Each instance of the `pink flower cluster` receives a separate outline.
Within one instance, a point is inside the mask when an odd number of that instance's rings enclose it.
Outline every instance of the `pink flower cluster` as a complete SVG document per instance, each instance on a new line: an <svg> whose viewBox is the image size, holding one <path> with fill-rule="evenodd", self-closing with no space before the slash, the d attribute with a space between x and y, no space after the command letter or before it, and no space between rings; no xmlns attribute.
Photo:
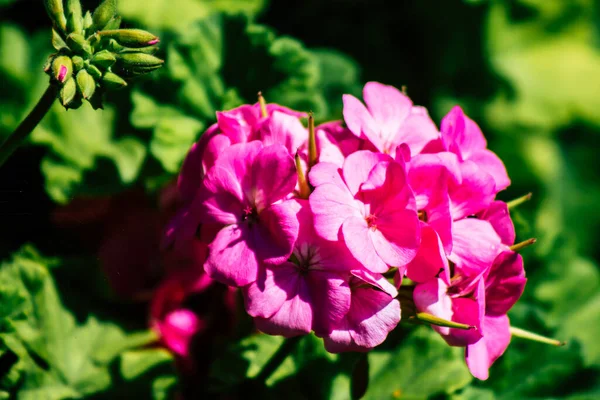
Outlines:
<svg viewBox="0 0 600 400"><path fill-rule="evenodd" d="M370 81L364 88L364 103L350 95L344 95L344 121L326 123L315 128L313 134L300 121L307 115L276 105L245 105L230 111L217 113L217 121L191 149L183 165L178 184L184 205L167 229L165 244L184 248L196 238L208 245L208 254L201 261L210 278L242 289L246 309L262 332L289 337L313 332L323 339L328 352L365 351L381 344L402 318L398 292L404 277L410 279L417 311L473 327L467 330L437 326L433 327L450 345L466 347L466 361L474 376L486 380L489 366L503 353L510 339L507 312L523 292L525 281L522 258L510 249L516 238L506 203L494 200L497 193L511 184L501 160L489 150L480 128L457 106L443 119L439 131L423 107L415 106L405 94L390 86Z"/></svg>

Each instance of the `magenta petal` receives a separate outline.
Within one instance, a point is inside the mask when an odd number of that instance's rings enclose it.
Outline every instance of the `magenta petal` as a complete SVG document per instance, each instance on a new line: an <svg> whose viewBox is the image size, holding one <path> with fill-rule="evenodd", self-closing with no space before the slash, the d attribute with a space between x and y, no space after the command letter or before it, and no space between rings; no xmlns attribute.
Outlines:
<svg viewBox="0 0 600 400"><path fill-rule="evenodd" d="M286 300L297 295L297 283L299 276L297 267L291 263L287 262L274 268L261 268L256 281L244 288L245 307L248 314L254 317L259 317L268 318L274 315L281 307Z"/></svg>
<svg viewBox="0 0 600 400"><path fill-rule="evenodd" d="M204 172L202 164L202 155L198 143L194 143L188 152L181 168L177 183L180 196L185 205L186 204L190 203L194 198L204 176Z"/></svg>
<svg viewBox="0 0 600 400"><path fill-rule="evenodd" d="M450 329L449 335L444 337L448 344L455 346L465 346L476 342L482 337L481 330L481 321L483 317L481 310L480 302L476 299L459 297L452 300L452 306L453 312L452 321L459 323L475 326L477 329L464 330L453 328Z"/></svg>
<svg viewBox="0 0 600 400"><path fill-rule="evenodd" d="M209 256L205 265L205 269L210 277L222 283L232 286L244 286L255 281L258 273L258 263L255 251L249 246L252 242L252 233L245 223L240 225L229 225L220 230L213 242L209 246Z"/></svg>
<svg viewBox="0 0 600 400"><path fill-rule="evenodd" d="M374 273L363 268L351 270L351 274L355 277L358 278L366 283L378 288L389 295L394 298L399 294L395 286L390 283L382 274Z"/></svg>
<svg viewBox="0 0 600 400"><path fill-rule="evenodd" d="M295 293L294 297L289 297L275 314L268 319L262 318L255 318L256 327L263 332L273 335L282 335L286 337L290 337L310 333L313 321L313 308L312 308L308 285L304 277L297 275L295 282L288 281L290 293Z"/></svg>
<svg viewBox="0 0 600 400"><path fill-rule="evenodd" d="M400 305L398 300L394 299L385 293L369 288L355 288L352 293L351 308L347 316L349 322L352 329L351 334L354 341L358 346L372 348L382 343L390 332L396 327L400 320Z"/></svg>
<svg viewBox="0 0 600 400"><path fill-rule="evenodd" d="M214 136L207 142L206 147L202 156L202 166L204 171L208 171L214 165L216 161L219 157L226 149L230 147L232 143L228 137L222 134L218 134Z"/></svg>
<svg viewBox="0 0 600 400"><path fill-rule="evenodd" d="M296 170L294 161L286 149L281 145L272 145L263 148L257 155L252 166L252 171L253 185L252 194L247 197L252 198L259 212L273 203L283 198L293 191L297 181Z"/></svg>
<svg viewBox="0 0 600 400"><path fill-rule="evenodd" d="M419 312L424 312L446 320L452 320L453 311L452 310L452 300L447 293L448 286L442 279L434 278L426 282L422 283L416 285L413 294L413 299L416 307ZM445 337L450 334L450 328L432 325L433 329Z"/></svg>
<svg viewBox="0 0 600 400"><path fill-rule="evenodd" d="M259 216L259 223L253 229L253 248L263 262L274 265L280 264L286 261L292 253L294 244L298 236L299 228L299 224L296 216L297 208L297 204L293 201L285 201L273 205L261 212Z"/></svg>
<svg viewBox="0 0 600 400"><path fill-rule="evenodd" d="M386 209L386 213L378 216L377 225L377 230L371 230L370 235L373 245L381 259L389 265L398 267L403 266L413 260L417 253L419 247L420 237L420 230L419 221L416 212L409 210L394 211Z"/></svg>
<svg viewBox="0 0 600 400"><path fill-rule="evenodd" d="M229 138L234 143L242 143L251 140L254 125L256 124L256 119L255 114L251 106L247 105L243 105L233 110L216 113L217 123L221 132Z"/></svg>
<svg viewBox="0 0 600 400"><path fill-rule="evenodd" d="M456 264L457 272L464 276L473 276L478 275L490 267L499 253L502 249L501 240L488 221L480 220L473 218L467 218L453 223L453 249L451 255L447 258Z"/></svg>
<svg viewBox="0 0 600 400"><path fill-rule="evenodd" d="M462 178L462 183L458 184L450 183L449 192L451 203L451 212L454 220L458 220L477 213L483 210L489 206L495 197L496 191L495 183L491 175L481 169L473 161L465 161L460 166Z"/></svg>
<svg viewBox="0 0 600 400"><path fill-rule="evenodd" d="M503 244L510 246L514 244L516 236L514 225L510 216L507 204L501 201L494 201L489 207L478 215L478 218L489 221L502 240Z"/></svg>
<svg viewBox="0 0 600 400"><path fill-rule="evenodd" d="M419 154L430 141L440 138L440 133L424 107L413 106L409 115L400 128L394 141L396 143L407 143L413 155Z"/></svg>
<svg viewBox="0 0 600 400"><path fill-rule="evenodd" d="M345 94L347 95L343 95L343 112L344 120L350 131L356 135L358 138L367 137L379 151L383 151L383 143L378 134L377 126L372 116L362 102L353 96Z"/></svg>
<svg viewBox="0 0 600 400"><path fill-rule="evenodd" d="M387 271L388 267L378 254L374 246L371 236L372 232L365 220L357 217L349 217L343 222L342 229L343 239L353 256L368 270L377 273L383 273Z"/></svg>
<svg viewBox="0 0 600 400"><path fill-rule="evenodd" d="M209 170L204 180L198 196L198 201L201 202L201 222L206 223L210 223L233 224L240 220L243 214L244 204L242 189L236 177L228 170L217 165Z"/></svg>
<svg viewBox="0 0 600 400"><path fill-rule="evenodd" d="M407 265L406 274L408 278L416 282L425 282L435 277L439 272L448 268L448 262L441 242L435 230L423 222L421 228L421 243L416 257Z"/></svg>
<svg viewBox="0 0 600 400"><path fill-rule="evenodd" d="M314 316L312 329L318 334L325 335L330 333L334 327L348 312L350 308L351 296L351 290L347 282L340 275L333 272L314 270L307 273L307 281L310 286L311 301L314 312Z"/></svg>
<svg viewBox="0 0 600 400"><path fill-rule="evenodd" d="M508 176L505 165L497 155L488 149L486 149L475 153L468 159L475 163L483 170L492 176L496 185L496 191L500 191L505 189L509 186L511 182Z"/></svg>
<svg viewBox="0 0 600 400"><path fill-rule="evenodd" d="M334 241L338 240L340 229L344 221L350 216L362 216L357 204L348 190L332 184L323 184L316 188L309 198L309 204L314 216L314 227L318 235L327 240Z"/></svg>
<svg viewBox="0 0 600 400"><path fill-rule="evenodd" d="M220 155L215 163L215 167L219 166L229 172L239 184L246 199L253 199L252 195L254 188L252 169L254 161L263 148L263 144L257 140L251 142L234 144L229 147Z"/></svg>
<svg viewBox="0 0 600 400"><path fill-rule="evenodd" d="M174 352L181 356L187 356L189 353L189 346L192 338L198 331L204 327L203 323L192 311L183 309L178 309L169 313L165 316L164 320L159 323L159 329L162 339L166 346Z"/></svg>
<svg viewBox="0 0 600 400"><path fill-rule="evenodd" d="M486 315L496 316L505 315L521 296L524 290L526 282L525 273L523 266L523 260L520 254L510 251L506 251L499 254L485 280L486 290Z"/></svg>
<svg viewBox="0 0 600 400"><path fill-rule="evenodd" d="M324 344L327 351L331 353L338 353L351 351L360 352L366 352L371 349L367 347L360 347L353 341L351 333L349 329L348 323L345 318L339 326L328 335L324 337Z"/></svg>
<svg viewBox="0 0 600 400"><path fill-rule="evenodd" d="M278 111L274 111L268 121L262 125L260 130L261 140L265 146L276 144L284 145L290 155L294 155L297 151L308 139L308 130L303 126L298 117Z"/></svg>
<svg viewBox="0 0 600 400"><path fill-rule="evenodd" d="M475 343L467 346L465 353L466 362L473 376L481 380L486 380L489 376L489 367L504 353L510 342L510 325L508 317L505 315L495 317L490 317L486 316L483 321L482 329L484 337Z"/></svg>
<svg viewBox="0 0 600 400"><path fill-rule="evenodd" d="M387 155L379 153L375 153L367 150L362 150L349 155L346 159L343 166L343 174L344 180L352 195L355 196L363 183L367 181L372 170L379 162L386 161L392 161L392 158Z"/></svg>
<svg viewBox="0 0 600 400"><path fill-rule="evenodd" d="M462 160L469 159L473 153L486 148L487 144L485 138L476 123L466 116L463 111L459 106L455 106L442 120L441 127L442 138L446 144L446 148L458 155L460 155Z"/></svg>

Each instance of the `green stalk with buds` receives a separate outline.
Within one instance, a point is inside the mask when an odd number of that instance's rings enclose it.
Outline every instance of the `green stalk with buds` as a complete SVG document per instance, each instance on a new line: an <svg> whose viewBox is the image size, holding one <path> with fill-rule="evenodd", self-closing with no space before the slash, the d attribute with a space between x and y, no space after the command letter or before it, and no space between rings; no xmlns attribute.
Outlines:
<svg viewBox="0 0 600 400"><path fill-rule="evenodd" d="M161 67L164 61L152 55L158 50L159 38L149 32L138 29L119 29L122 20L117 14L116 0L104 0L93 13L83 13L80 0L44 0L45 6L52 23L52 44L56 52L49 57L43 69L50 78L49 87L31 112L4 143L0 147L0 167L5 162L43 118L57 98L66 109L79 108L86 100L94 109L103 108L103 97L105 92L122 88L128 85L127 80L149 73Z"/></svg>

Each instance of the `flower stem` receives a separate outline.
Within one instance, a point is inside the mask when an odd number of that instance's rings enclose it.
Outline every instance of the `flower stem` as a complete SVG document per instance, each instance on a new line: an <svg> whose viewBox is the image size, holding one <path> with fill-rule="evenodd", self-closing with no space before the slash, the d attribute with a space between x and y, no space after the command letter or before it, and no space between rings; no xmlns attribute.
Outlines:
<svg viewBox="0 0 600 400"><path fill-rule="evenodd" d="M272 357L269 360L262 369L260 373L252 380L260 383L265 383L266 381L278 368L290 354L295 347L297 343L301 340L303 336L296 336L284 340L282 344Z"/></svg>
<svg viewBox="0 0 600 400"><path fill-rule="evenodd" d="M40 122L49 110L57 96L57 88L53 85L49 85L49 86L44 93L34 108L8 138L4 141L0 147L0 168Z"/></svg>

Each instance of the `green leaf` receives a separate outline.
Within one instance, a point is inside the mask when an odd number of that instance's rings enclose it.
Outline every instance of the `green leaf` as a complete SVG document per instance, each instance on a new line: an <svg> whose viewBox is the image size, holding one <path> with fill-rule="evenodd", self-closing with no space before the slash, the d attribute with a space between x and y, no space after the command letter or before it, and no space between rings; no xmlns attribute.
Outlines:
<svg viewBox="0 0 600 400"><path fill-rule="evenodd" d="M424 399L435 394L450 394L467 385L472 379L464 360L464 350L460 348L450 347L433 330L421 328L413 331L397 348L390 351L375 350L369 353L369 385L365 399Z"/></svg>
<svg viewBox="0 0 600 400"><path fill-rule="evenodd" d="M56 104L50 113L32 134L32 141L49 147L53 152L42 161L42 170L46 178L46 190L55 202L64 203L77 194L90 193L90 190L100 190L110 191L110 187L120 188L134 182L138 175L146 154L145 145L134 136L123 136L116 138L113 130L115 115L115 110L107 106L105 110L94 110L88 105L76 110L66 111ZM100 168L99 163L108 161L112 164L113 170ZM97 178L90 175L93 171L100 174Z"/></svg>
<svg viewBox="0 0 600 400"><path fill-rule="evenodd" d="M148 332L134 332L130 334L111 322L101 321L91 314L83 324L78 323L71 312L64 307L47 266L57 265L58 260L41 257L30 247L25 247L9 262L5 262L0 269L0 342L5 352L9 350L17 356L18 360L9 371L12 388L18 390L19 398L30 399L62 399L79 398L105 391L113 385L111 366L123 351L146 345L157 338ZM157 363L138 365L136 372L139 375ZM126 370L127 376L132 377L130 370Z"/></svg>

